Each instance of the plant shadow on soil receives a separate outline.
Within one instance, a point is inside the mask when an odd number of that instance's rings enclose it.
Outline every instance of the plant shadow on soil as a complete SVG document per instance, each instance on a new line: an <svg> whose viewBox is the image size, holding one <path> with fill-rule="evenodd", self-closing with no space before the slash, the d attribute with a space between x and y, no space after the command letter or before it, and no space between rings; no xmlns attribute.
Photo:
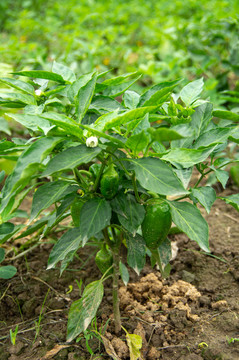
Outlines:
<svg viewBox="0 0 239 360"><path fill-rule="evenodd" d="M239 338L239 243L238 239L239 229L238 213L230 206L217 199L209 215L202 211L209 224L211 253L214 257L206 255L199 251L197 244L191 241L183 234L173 235L170 239L177 244L178 252L176 259L172 263L171 276L163 281L158 270L146 265L139 277L131 270L130 282L126 288L121 282L120 294L122 323L129 333L136 333L142 336L143 342L141 359L150 360L162 359L207 360L230 360L239 359L239 341L228 341L233 338ZM93 280L99 279L99 272L95 265L91 247L86 247L79 251L81 270L79 270L79 260L75 260L59 278L59 270L46 270L47 261L52 245L42 244L24 257L17 259L14 263L18 270L17 275L11 279L0 282L0 345L0 360L31 360L64 359L68 360L99 359L109 359L104 347L96 338L90 339L89 344L95 355L90 356L84 339L69 345L65 343L66 335L67 315L71 302L77 300L80 295L76 279L86 285ZM119 359L130 359L124 333L117 337L114 333L114 320L110 320L104 335L112 345ZM98 329L113 317L112 308L111 281L107 280L105 284L105 295L97 316ZM15 347L11 344L9 336L10 329L14 330L18 323L19 327ZM234 190L229 188L219 194L224 196L232 194ZM39 322L39 314L43 315Z"/></svg>

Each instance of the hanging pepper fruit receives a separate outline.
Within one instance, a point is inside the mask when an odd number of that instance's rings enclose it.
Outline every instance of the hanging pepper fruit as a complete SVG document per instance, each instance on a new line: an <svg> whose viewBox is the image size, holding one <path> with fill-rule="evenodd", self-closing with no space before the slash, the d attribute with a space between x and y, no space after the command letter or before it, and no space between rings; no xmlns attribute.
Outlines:
<svg viewBox="0 0 239 360"><path fill-rule="evenodd" d="M172 219L170 209L170 207L167 202L160 198L156 198L148 201L146 208L146 212L144 220L141 226L142 230L142 234L147 246L151 250L156 250L159 246L166 238L170 229L172 223Z"/></svg>
<svg viewBox="0 0 239 360"><path fill-rule="evenodd" d="M100 182L100 190L102 195L107 199L111 199L117 194L119 185L119 176L118 172L114 169L114 165L112 164L110 164L108 168L104 172Z"/></svg>
<svg viewBox="0 0 239 360"><path fill-rule="evenodd" d="M97 266L103 275L112 265L113 263L113 257L111 252L107 249L105 243L99 251L98 251L96 255L95 260ZM113 269L109 271L109 274L111 274L113 270Z"/></svg>
<svg viewBox="0 0 239 360"><path fill-rule="evenodd" d="M95 164L92 164L89 168L90 173L92 174L94 179L96 179L102 165L103 164L97 163L93 163Z"/></svg>

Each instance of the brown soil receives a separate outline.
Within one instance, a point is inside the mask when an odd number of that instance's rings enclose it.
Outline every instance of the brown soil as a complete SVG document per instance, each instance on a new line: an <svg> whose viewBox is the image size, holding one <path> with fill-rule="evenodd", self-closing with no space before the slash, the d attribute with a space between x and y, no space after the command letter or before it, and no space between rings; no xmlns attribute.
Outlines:
<svg viewBox="0 0 239 360"><path fill-rule="evenodd" d="M139 277L131 270L130 284L126 287L121 284L120 293L122 323L129 333L139 334L143 340L141 359L150 360L165 359L201 360L234 360L239 359L239 273L239 222L238 213L230 206L217 199L209 216L203 212L209 224L210 230L210 244L213 257L206 255L199 251L197 244L188 240L184 234L171 236L171 240L175 242L179 248L177 257L172 263L171 276L166 280L162 280L159 271L147 264ZM90 355L84 338L70 345L65 342L66 335L67 315L71 302L79 299L80 293L76 280L82 281L82 288L90 282L99 278L99 274L94 262L94 248L86 247L79 252L80 262L76 259L59 279L59 270L46 270L47 259L52 245L44 243L13 262L19 271L13 279L0 282L0 360L35 360L60 359L71 360L96 359L100 360L112 358L108 354L114 351L119 359L130 359L124 332L119 336L115 336L112 312L111 280L105 282L105 294L103 302L98 312L97 321L98 330L104 330L104 346L99 340L92 336L88 343L95 355ZM10 329L14 330L18 324L19 327L15 347L11 344L9 336ZM222 195L230 195L233 190L227 189Z"/></svg>

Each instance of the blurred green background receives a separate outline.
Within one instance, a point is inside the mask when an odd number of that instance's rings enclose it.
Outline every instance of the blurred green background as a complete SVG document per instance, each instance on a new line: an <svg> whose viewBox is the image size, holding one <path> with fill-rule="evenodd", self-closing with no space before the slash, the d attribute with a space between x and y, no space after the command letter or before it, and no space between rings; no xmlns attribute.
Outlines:
<svg viewBox="0 0 239 360"><path fill-rule="evenodd" d="M199 1L191 0L146 0L113 0L109 1L97 0L47 0L0 0L0 37L1 63L8 64L15 69L49 69L53 60L64 63L79 73L91 72L94 68L103 71L113 68L116 74L137 70L145 75L144 79L145 85L163 80L183 77L189 80L203 76L206 81L206 89L219 91L226 88L230 88L231 82L235 85L239 71L239 43L238 39L239 29L238 17L239 11L239 0L203 0ZM10 68L6 65L1 65L1 74Z"/></svg>

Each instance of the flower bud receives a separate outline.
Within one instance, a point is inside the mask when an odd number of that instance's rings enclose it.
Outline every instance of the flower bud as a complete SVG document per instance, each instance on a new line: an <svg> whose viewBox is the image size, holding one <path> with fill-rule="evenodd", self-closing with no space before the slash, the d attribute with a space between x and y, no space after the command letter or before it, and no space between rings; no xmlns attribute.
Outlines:
<svg viewBox="0 0 239 360"><path fill-rule="evenodd" d="M92 136L86 139L86 146L88 147L93 147L91 148L96 147L98 146L98 141L97 137L93 136Z"/></svg>
<svg viewBox="0 0 239 360"><path fill-rule="evenodd" d="M43 94L42 90L38 89L36 90L35 91L35 95L37 96L41 96Z"/></svg>

